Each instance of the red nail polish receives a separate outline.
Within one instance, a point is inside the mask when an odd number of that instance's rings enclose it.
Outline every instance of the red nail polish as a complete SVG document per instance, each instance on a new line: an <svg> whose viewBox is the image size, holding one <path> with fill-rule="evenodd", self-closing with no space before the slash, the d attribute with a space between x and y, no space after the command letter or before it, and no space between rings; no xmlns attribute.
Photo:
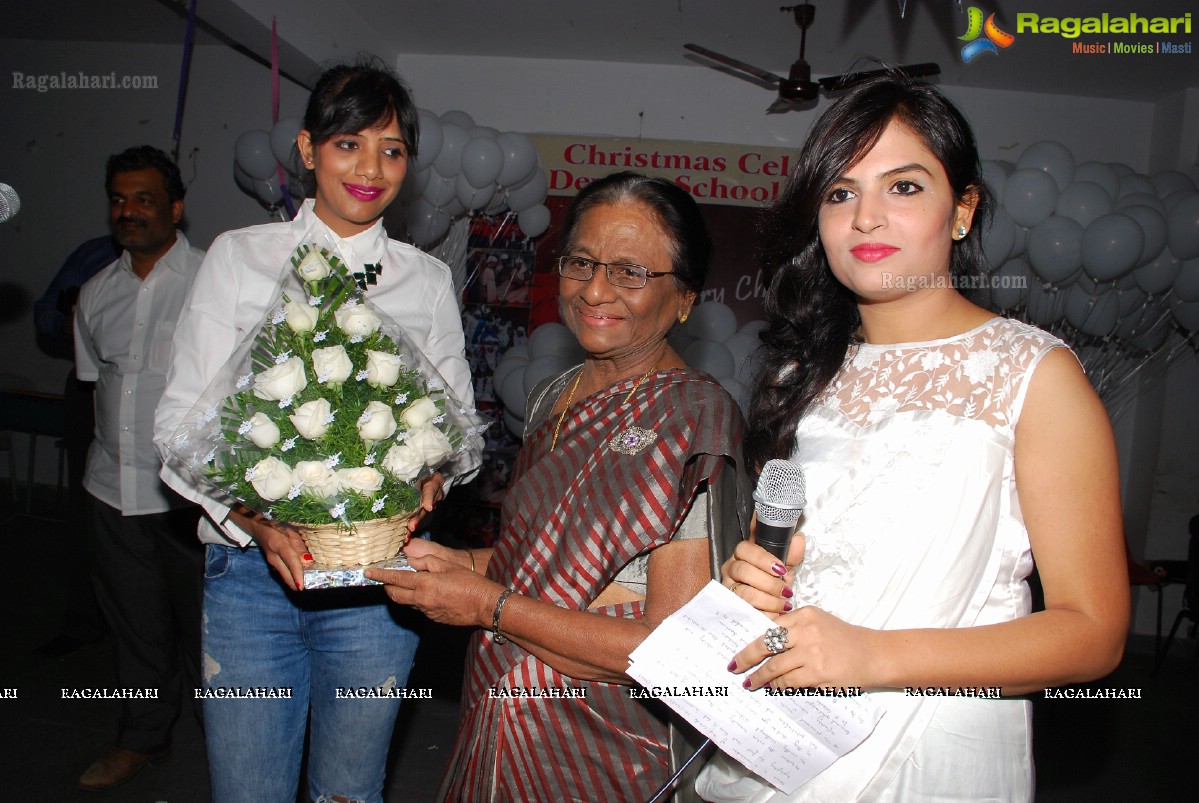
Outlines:
<svg viewBox="0 0 1199 803"><path fill-rule="evenodd" d="M749 689L751 685L751 681L748 678L744 680L742 684L743 688Z"/></svg>
<svg viewBox="0 0 1199 803"><path fill-rule="evenodd" d="M730 673L731 672L735 671L737 667L737 663L735 659L728 664L727 669Z"/></svg>
<svg viewBox="0 0 1199 803"><path fill-rule="evenodd" d="M795 595L793 591L789 586L787 586L782 589L781 594L784 598L791 598Z"/></svg>
<svg viewBox="0 0 1199 803"><path fill-rule="evenodd" d="M303 558L303 560L308 561L312 561L314 560L310 554L308 553L304 553Z"/></svg>
<svg viewBox="0 0 1199 803"><path fill-rule="evenodd" d="M789 602L785 602L783 607L784 611L784 612L788 612L792 610L793 610L793 605Z"/></svg>
<svg viewBox="0 0 1199 803"><path fill-rule="evenodd" d="M781 577L786 574L786 566L781 563L777 562L771 566L771 571L777 575Z"/></svg>

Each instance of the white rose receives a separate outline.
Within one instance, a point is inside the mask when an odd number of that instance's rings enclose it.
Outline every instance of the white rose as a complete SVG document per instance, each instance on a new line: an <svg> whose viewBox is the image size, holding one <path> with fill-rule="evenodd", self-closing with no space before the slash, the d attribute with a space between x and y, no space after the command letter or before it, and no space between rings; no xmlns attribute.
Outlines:
<svg viewBox="0 0 1199 803"><path fill-rule="evenodd" d="M293 474L294 481L301 484L303 492L321 499L327 499L335 495L339 489L339 482L337 474L320 461L301 461L296 464Z"/></svg>
<svg viewBox="0 0 1199 803"><path fill-rule="evenodd" d="M322 437L329 428L329 419L332 413L331 405L326 399L322 398L307 402L297 408L294 414L290 415L289 418L300 435L308 440L312 440Z"/></svg>
<svg viewBox="0 0 1199 803"><path fill-rule="evenodd" d="M340 306L334 313L335 320L339 328L346 334L352 337L357 336L366 337L378 330L381 323L380 317L364 305Z"/></svg>
<svg viewBox="0 0 1199 803"><path fill-rule="evenodd" d="M392 413L392 409L386 404L378 401L371 401L365 409L358 422L358 434L363 441L381 441L390 437L397 430L397 425Z"/></svg>
<svg viewBox="0 0 1199 803"><path fill-rule="evenodd" d="M347 491L353 491L366 494L373 494L381 489L384 479L383 475L373 467L362 467L341 469L336 472L340 489Z"/></svg>
<svg viewBox="0 0 1199 803"><path fill-rule="evenodd" d="M439 410L434 402L427 397L421 397L410 404L401 414L399 419L410 429L418 429L430 423L433 418L439 414Z"/></svg>
<svg viewBox="0 0 1199 803"><path fill-rule="evenodd" d="M421 455L426 465L435 468L447 459L454 450L444 433L432 426L426 426L412 432L407 442Z"/></svg>
<svg viewBox="0 0 1199 803"><path fill-rule="evenodd" d="M298 357L293 356L283 363L272 367L254 377L253 393L260 399L275 401L290 398L305 388L307 384L303 361Z"/></svg>
<svg viewBox="0 0 1199 803"><path fill-rule="evenodd" d="M268 501L273 501L286 497L295 481L291 468L285 462L273 457L267 457L254 465L251 483L255 490L262 499Z"/></svg>
<svg viewBox="0 0 1199 803"><path fill-rule="evenodd" d="M398 480L406 482L415 478L425 467L425 462L421 453L408 443L392 445L381 462L381 467Z"/></svg>
<svg viewBox="0 0 1199 803"><path fill-rule="evenodd" d="M367 349L366 358L367 383L375 387L390 387L398 381L400 370L403 366L403 362L398 355Z"/></svg>
<svg viewBox="0 0 1199 803"><path fill-rule="evenodd" d="M353 370L353 365L344 347L338 345L329 347L316 349L312 353L312 362L314 370L319 382L326 384L340 384L345 382Z"/></svg>
<svg viewBox="0 0 1199 803"><path fill-rule="evenodd" d="M278 442L280 435L280 430L274 422L262 412L256 412L249 420L250 428L245 436L258 447L264 449L268 449Z"/></svg>
<svg viewBox="0 0 1199 803"><path fill-rule="evenodd" d="M313 248L304 258L297 267L297 271L303 280L307 282L315 281L329 276L331 272L331 267L320 251Z"/></svg>
<svg viewBox="0 0 1199 803"><path fill-rule="evenodd" d="M311 331L315 328L318 318L318 310L306 303L290 300L285 302L284 309L285 321L292 330L297 333Z"/></svg>

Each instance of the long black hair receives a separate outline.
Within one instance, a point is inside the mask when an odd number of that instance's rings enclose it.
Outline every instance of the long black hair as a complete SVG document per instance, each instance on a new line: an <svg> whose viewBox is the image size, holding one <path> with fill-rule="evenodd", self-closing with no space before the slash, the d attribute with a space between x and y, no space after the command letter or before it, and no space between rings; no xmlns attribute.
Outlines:
<svg viewBox="0 0 1199 803"><path fill-rule="evenodd" d="M760 230L765 268L771 278L764 305L768 327L762 331L761 368L753 391L745 449L748 464L758 471L768 459L787 456L794 452L797 422L832 381L843 362L861 321L854 296L833 275L819 238L818 215L834 183L867 154L893 120L917 135L943 166L956 201L977 193L976 220L987 221L992 204L984 184L973 134L962 113L930 85L889 72L853 87L818 119L805 142L790 180L776 204L767 212ZM985 263L981 240L982 225L972 225L966 238L952 243L951 273L957 280L978 273Z"/></svg>

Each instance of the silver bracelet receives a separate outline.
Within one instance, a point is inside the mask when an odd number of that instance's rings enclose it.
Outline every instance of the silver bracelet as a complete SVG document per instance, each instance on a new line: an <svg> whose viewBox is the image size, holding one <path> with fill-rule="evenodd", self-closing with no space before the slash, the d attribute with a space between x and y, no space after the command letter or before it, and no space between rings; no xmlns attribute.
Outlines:
<svg viewBox="0 0 1199 803"><path fill-rule="evenodd" d="M500 620L502 609L508 598L515 590L511 588L506 588L499 596L493 613L492 630L494 642L498 644L503 644L509 640L500 633Z"/></svg>

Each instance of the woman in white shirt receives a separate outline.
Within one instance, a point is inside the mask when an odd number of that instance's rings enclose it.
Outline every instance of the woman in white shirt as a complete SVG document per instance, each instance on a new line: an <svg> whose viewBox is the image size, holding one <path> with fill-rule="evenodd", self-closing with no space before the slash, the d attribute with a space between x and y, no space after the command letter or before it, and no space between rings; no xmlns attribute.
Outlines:
<svg viewBox="0 0 1199 803"><path fill-rule="evenodd" d="M296 798L307 723L311 725L306 787L311 798L381 801L387 753L400 699L338 699L339 688L404 688L419 638L403 612L388 604L380 588L300 593L305 553L300 537L239 506L232 509L212 500L168 467L162 473L170 486L205 506L199 537L207 544L202 655L206 736L214 801L291 802ZM291 222L262 225L223 234L215 240L196 279L186 311L178 325L167 388L157 412L155 438L161 448L240 343L259 326L295 246L315 234L328 239L351 271L370 266L376 281L367 285L367 298L392 317L423 352L463 403L474 405L462 329L449 268L421 251L387 238L380 218L399 190L418 141L418 115L410 95L394 75L372 64L335 66L323 74L312 93L297 142L300 156L315 182L315 195ZM228 699L230 689L289 688L289 699ZM422 507L429 510L444 488L437 474L422 487ZM477 470L477 455L467 455L447 470L458 476Z"/></svg>

